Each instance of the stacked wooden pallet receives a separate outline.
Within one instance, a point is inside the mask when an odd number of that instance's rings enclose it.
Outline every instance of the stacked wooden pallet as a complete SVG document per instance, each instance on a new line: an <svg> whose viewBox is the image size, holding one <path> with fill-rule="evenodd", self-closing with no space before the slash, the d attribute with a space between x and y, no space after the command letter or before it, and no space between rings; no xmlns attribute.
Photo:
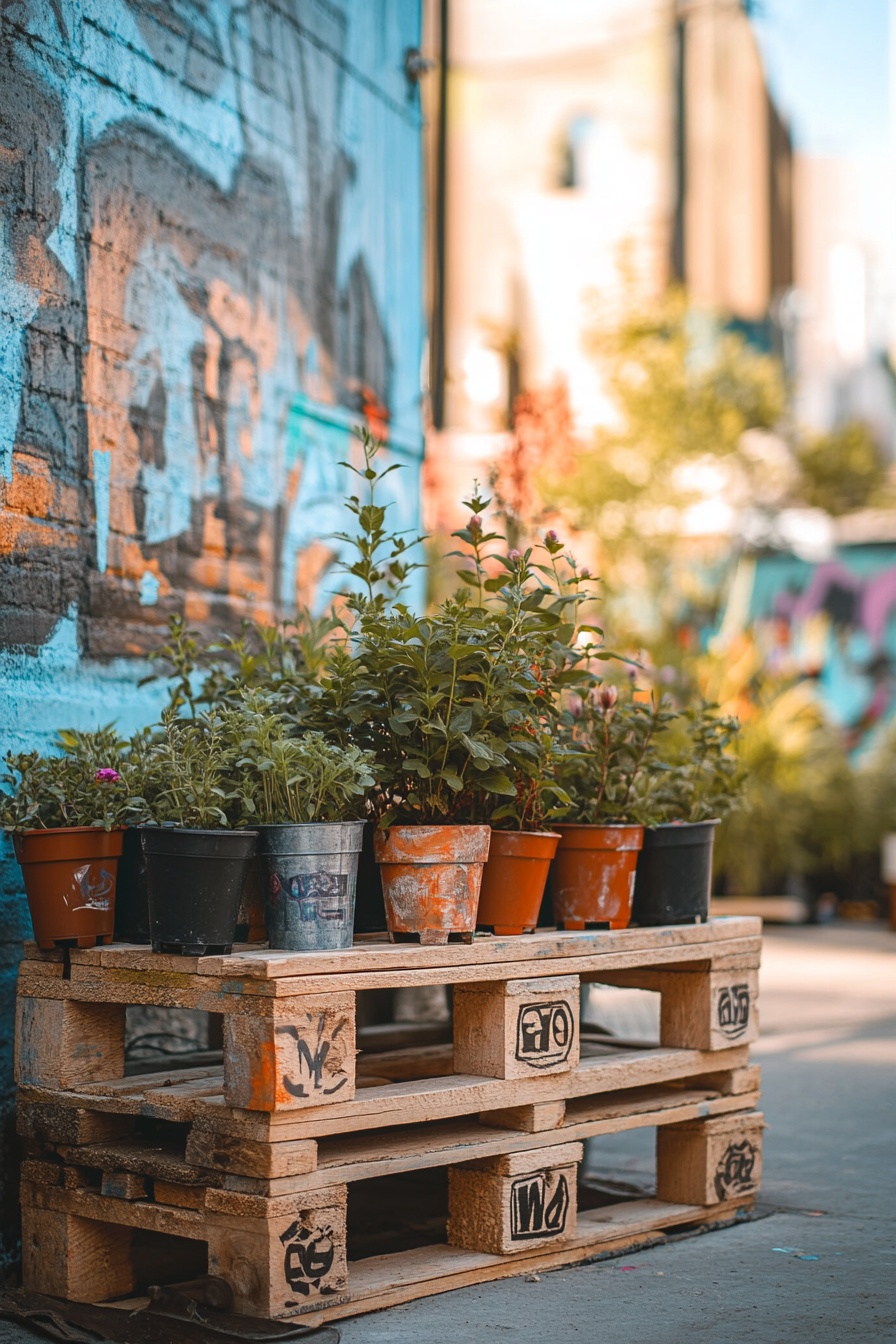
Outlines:
<svg viewBox="0 0 896 1344"><path fill-rule="evenodd" d="M152 1282L210 1272L229 1281L238 1313L276 1319L311 1313L321 1321L461 1286L644 1244L672 1227L729 1222L752 1205L760 1178L762 1117L755 1111L760 1076L747 1057L756 1032L760 921L741 917L676 928L476 938L470 946L423 947L369 939L344 952L306 954L245 950L230 957L174 958L123 945L43 954L30 947L20 970L17 1027L18 1128L26 1144L22 1189L25 1287L75 1301L126 1299ZM125 1077L125 1011L134 1004L203 1009L224 1015L223 1065ZM360 989L453 985L453 1043L357 1054L354 998ZM578 1208L576 1176L586 1138L647 1126L657 1128L657 1197L614 1202L590 1197ZM661 994L660 1044L620 1044L580 1029L580 982L639 987ZM378 1253L387 1223L399 1249Z"/></svg>

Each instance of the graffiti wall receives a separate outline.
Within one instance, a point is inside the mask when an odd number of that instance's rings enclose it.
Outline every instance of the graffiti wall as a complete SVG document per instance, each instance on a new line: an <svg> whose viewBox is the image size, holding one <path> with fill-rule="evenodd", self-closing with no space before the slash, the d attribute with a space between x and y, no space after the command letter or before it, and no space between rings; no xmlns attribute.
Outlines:
<svg viewBox="0 0 896 1344"><path fill-rule="evenodd" d="M0 7L0 734L4 748L37 744L61 724L89 726L115 719L128 730L155 713L158 691L137 689L144 659L174 610L210 632L324 600L345 478L352 426L365 417L384 431L405 472L395 473L398 520L414 528L421 443L419 376L422 352L420 115L417 91L404 76L404 51L419 44L419 0L5 0ZM15 865L0 863L2 1073L8 1090L12 969L27 922Z"/></svg>

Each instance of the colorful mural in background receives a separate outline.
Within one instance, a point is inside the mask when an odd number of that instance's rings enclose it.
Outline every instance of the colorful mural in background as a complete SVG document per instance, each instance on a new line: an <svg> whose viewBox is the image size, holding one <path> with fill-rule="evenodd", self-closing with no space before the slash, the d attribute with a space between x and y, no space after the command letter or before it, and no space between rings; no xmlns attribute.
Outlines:
<svg viewBox="0 0 896 1344"><path fill-rule="evenodd" d="M158 687L138 688L144 660L174 610L210 632L236 626L244 615L274 617L303 602L325 603L347 473L339 464L351 451L351 427L363 418L383 429L405 472L393 473L397 522L415 529L419 511L422 228L419 100L404 71L404 53L420 41L420 0L5 0L0 7L0 548L0 741L5 749L44 744L58 725L92 726L115 719L127 731L157 712ZM9 850L0 855L0 1075L8 1099L14 967L28 918Z"/></svg>
<svg viewBox="0 0 896 1344"><path fill-rule="evenodd" d="M740 630L752 630L767 668L788 678L812 677L831 721L842 729L848 747L861 751L873 742L876 730L896 713L896 542L878 541L837 546L829 559L815 563L785 552L770 552L741 558L733 578L721 630L722 644Z"/></svg>

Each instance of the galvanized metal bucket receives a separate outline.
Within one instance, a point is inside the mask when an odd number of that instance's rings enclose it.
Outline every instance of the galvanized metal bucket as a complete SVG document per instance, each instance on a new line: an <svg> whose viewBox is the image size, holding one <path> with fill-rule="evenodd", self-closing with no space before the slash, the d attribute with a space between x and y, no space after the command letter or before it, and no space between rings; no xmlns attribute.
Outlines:
<svg viewBox="0 0 896 1344"><path fill-rule="evenodd" d="M313 951L349 948L352 944L358 866L364 827L364 822L317 822L258 827L257 862L262 874L269 945L273 948L295 951Z"/></svg>

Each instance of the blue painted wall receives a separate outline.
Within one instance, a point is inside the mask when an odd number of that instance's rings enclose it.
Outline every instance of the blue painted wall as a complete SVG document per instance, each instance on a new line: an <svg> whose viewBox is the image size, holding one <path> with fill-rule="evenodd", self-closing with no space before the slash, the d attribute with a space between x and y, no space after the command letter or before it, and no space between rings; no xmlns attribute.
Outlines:
<svg viewBox="0 0 896 1344"><path fill-rule="evenodd" d="M157 714L159 689L136 685L172 611L211 633L238 626L244 614L272 618L301 602L325 603L337 547L330 539L348 483L338 463L351 452L351 426L364 418L383 428L406 472L394 473L397 522L414 529L419 515L422 203L420 105L403 72L404 51L419 44L420 0L17 0L0 6L0 190L0 740L4 750L46 745L59 725L94 726L114 719L127 731ZM13 971L28 923L17 867L0 847L0 1102L10 1102Z"/></svg>

